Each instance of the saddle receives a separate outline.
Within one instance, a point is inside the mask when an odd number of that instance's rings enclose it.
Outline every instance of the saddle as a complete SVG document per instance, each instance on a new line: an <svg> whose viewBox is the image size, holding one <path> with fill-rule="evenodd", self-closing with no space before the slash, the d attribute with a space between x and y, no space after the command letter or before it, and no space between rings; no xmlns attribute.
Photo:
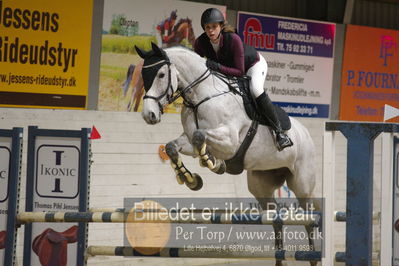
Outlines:
<svg viewBox="0 0 399 266"><path fill-rule="evenodd" d="M250 86L250 77L246 76L241 78L235 77L226 77L229 81L228 85L233 92L234 93L241 95L246 113L251 120L258 121L260 125L271 126L270 122L265 116L261 114L251 94L249 86ZM289 117L285 111L277 105L273 104L277 117L281 124L282 129L285 131L291 129L291 123Z"/></svg>
<svg viewBox="0 0 399 266"><path fill-rule="evenodd" d="M218 76L221 80L227 84L232 92L241 96L243 100L244 108L248 116L252 121L252 122L244 139L236 153L232 158L225 160L226 168L226 172L234 175L241 174L244 169L244 158L247 150L251 144L253 139L257 132L258 124L267 126L271 126L269 120L260 113L252 96L250 90L250 77L236 78L238 77L228 77L215 71L214 75ZM291 127L291 123L289 118L285 111L276 105L273 105L283 130L289 130Z"/></svg>

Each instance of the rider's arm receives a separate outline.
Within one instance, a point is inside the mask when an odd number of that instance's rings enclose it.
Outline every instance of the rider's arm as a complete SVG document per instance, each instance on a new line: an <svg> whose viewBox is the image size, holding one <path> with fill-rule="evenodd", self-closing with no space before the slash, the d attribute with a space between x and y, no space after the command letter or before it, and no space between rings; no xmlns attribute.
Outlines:
<svg viewBox="0 0 399 266"><path fill-rule="evenodd" d="M204 51L201 45L201 43L198 37L195 41L194 46L194 51L199 55L202 57L206 56L205 55Z"/></svg>
<svg viewBox="0 0 399 266"><path fill-rule="evenodd" d="M234 57L234 67L228 67L221 64L219 70L223 73L227 75L237 76L240 77L244 75L245 73L244 51L244 47L242 42L240 38L237 34L232 34L231 45L231 50L233 54L230 56Z"/></svg>

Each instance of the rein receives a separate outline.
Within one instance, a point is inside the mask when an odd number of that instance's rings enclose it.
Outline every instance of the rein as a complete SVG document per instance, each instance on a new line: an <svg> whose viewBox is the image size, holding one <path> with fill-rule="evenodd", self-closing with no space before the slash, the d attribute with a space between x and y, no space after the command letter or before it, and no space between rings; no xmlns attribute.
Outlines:
<svg viewBox="0 0 399 266"><path fill-rule="evenodd" d="M175 95L172 97L170 102L169 103L169 104L173 102L182 96L185 102L186 100L184 94L190 89L194 87L199 84L210 76L211 73L208 68L203 74L191 83L186 87L182 89L178 89Z"/></svg>
<svg viewBox="0 0 399 266"><path fill-rule="evenodd" d="M227 78L226 77L219 73L207 69L202 75L193 82L190 84L185 88L179 91L178 95L176 95L173 99L175 100L181 96L183 97L183 104L188 108L194 109L193 110L195 119L196 128L199 129L198 118L198 109L200 105L212 99L217 97L231 92L235 93L239 93L239 91L223 78ZM230 89L227 91L225 91L206 97L200 101L196 104L193 103L186 99L184 93L188 90L197 85L203 81L211 75L211 74L217 77L221 80L226 84L227 84Z"/></svg>

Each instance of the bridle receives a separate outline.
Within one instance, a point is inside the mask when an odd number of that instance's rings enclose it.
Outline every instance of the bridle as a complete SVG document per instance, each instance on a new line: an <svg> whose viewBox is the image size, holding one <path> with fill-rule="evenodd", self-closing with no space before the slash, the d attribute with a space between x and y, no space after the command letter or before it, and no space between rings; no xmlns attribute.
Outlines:
<svg viewBox="0 0 399 266"><path fill-rule="evenodd" d="M147 95L147 91L143 98L144 99L151 99L157 102L162 114L164 113L162 104L159 102L166 96L167 103L170 104L176 101L179 97L183 97L185 103L191 103L186 99L185 94L186 92L200 83L210 76L211 72L208 68L207 70L196 79L184 88L177 88L176 92L174 92L173 87L171 83L171 64L168 59L164 59L152 64L144 66L142 68L149 68L157 66L166 64L168 67L168 81L166 90L159 96L155 96Z"/></svg>
<svg viewBox="0 0 399 266"><path fill-rule="evenodd" d="M187 107L193 109L195 118L196 127L199 128L197 111L199 106L203 103L211 99L222 95L231 92L235 93L237 92L229 83L224 80L224 76L219 74L218 72L214 72L208 68L196 79L184 88L177 88L175 93L171 84L171 64L168 58L159 61L155 63L149 65L143 66L143 68L160 67L165 64L168 66L168 82L166 90L159 96L155 96L147 95L148 90L142 99L151 99L155 101L158 105L162 114L165 112L163 110L164 106L159 102L166 96L167 103L170 104L177 100L180 96L184 99L183 104ZM217 77L229 86L229 90L221 92L211 96L205 98L195 104L193 103L185 97L185 93L191 89L199 84L210 76L212 74Z"/></svg>
<svg viewBox="0 0 399 266"><path fill-rule="evenodd" d="M143 66L142 68L150 68L155 67L159 65L161 65L161 66L165 64L168 66L168 83L167 88L164 92L164 93L158 96L155 96L147 95L148 91L146 93L143 98L144 99L153 99L158 105L160 109L162 114L163 114L163 107L161 103L160 104L160 100L166 96L167 98L168 103L170 103L170 99L172 94L173 94L173 88L171 84L171 75L170 62L171 61L163 59L165 60L161 60L153 64ZM168 90L171 90L171 94L167 93L170 91Z"/></svg>

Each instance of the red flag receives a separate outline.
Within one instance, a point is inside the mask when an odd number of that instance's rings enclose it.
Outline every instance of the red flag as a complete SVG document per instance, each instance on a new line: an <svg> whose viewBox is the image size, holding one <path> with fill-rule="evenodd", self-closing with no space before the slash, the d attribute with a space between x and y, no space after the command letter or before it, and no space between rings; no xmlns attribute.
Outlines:
<svg viewBox="0 0 399 266"><path fill-rule="evenodd" d="M100 133L99 133L94 125L93 126L91 132L90 139L100 139L101 137Z"/></svg>

